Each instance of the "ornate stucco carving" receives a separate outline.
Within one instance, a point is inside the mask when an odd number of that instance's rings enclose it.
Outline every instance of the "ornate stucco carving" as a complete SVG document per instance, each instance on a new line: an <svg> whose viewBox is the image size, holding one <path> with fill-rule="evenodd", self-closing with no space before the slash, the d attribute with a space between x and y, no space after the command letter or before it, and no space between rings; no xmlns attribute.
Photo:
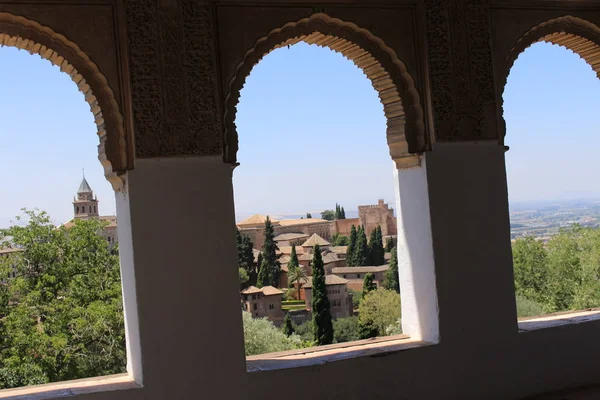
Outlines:
<svg viewBox="0 0 600 400"><path fill-rule="evenodd" d="M136 135L136 156L141 157L150 157L192 155L217 155L222 154L220 125L216 97L216 74L214 65L213 38L210 7L207 1L181 0L126 0L125 5L128 30L134 120Z"/></svg>
<svg viewBox="0 0 600 400"><path fill-rule="evenodd" d="M433 109L436 140L443 141L454 141L497 138L495 126L495 103L492 58L488 16L489 10L488 0L426 0L426 10L428 41L428 55L430 70Z"/></svg>
<svg viewBox="0 0 600 400"><path fill-rule="evenodd" d="M128 167L128 159L123 117L120 111L119 106L105 76L100 72L96 64L74 43L70 41L64 36L34 21L7 13L0 12L0 45L13 46L33 54L37 54L57 66L64 72L68 74L83 94L94 116L100 143L98 147L100 161L104 169L105 175L115 190L120 190L123 186L122 175Z"/></svg>
<svg viewBox="0 0 600 400"><path fill-rule="evenodd" d="M398 168L409 168L419 164L419 156L415 154L426 150L428 145L425 133L424 115L419 94L415 86L415 82L404 64L397 56L382 40L352 23L345 22L322 13L318 13L296 22L291 22L280 28L272 30L267 36L260 38L239 63L229 84L229 88L225 101L224 119L225 131L225 162L235 163L238 146L238 138L235 123L236 108L243 85L252 68L268 53L277 48L294 44L301 41L329 48L340 53L353 62L366 74L379 94L387 120L387 136L390 153Z"/></svg>
<svg viewBox="0 0 600 400"><path fill-rule="evenodd" d="M532 45L539 42L545 42L555 44L566 48L578 55L588 63L600 79L600 27L590 22L577 17L568 15L549 20L532 27L519 38L505 58L503 66L498 76L499 81L497 86L500 92L499 100L502 111L500 131L503 139L506 133L506 128L503 113L503 101L502 97L509 73L519 55Z"/></svg>

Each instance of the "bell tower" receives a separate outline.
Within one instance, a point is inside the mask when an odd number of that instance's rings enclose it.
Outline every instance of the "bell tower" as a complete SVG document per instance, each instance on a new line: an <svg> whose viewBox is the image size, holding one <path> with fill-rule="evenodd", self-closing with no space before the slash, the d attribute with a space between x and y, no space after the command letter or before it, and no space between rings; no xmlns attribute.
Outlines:
<svg viewBox="0 0 600 400"><path fill-rule="evenodd" d="M74 212L74 218L84 218L99 217L98 208L98 200L94 195L93 191L89 185L84 175L81 183L77 192L77 197L73 200Z"/></svg>

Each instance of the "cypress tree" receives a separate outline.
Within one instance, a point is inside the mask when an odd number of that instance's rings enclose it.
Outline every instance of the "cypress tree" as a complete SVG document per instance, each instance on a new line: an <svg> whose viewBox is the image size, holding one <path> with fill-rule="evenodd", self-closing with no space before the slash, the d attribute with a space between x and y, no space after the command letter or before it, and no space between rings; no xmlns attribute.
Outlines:
<svg viewBox="0 0 600 400"><path fill-rule="evenodd" d="M287 313L285 319L284 318L283 332L284 334L289 337L290 336L294 333L294 329L292 323L289 313Z"/></svg>
<svg viewBox="0 0 600 400"><path fill-rule="evenodd" d="M341 207L341 219L346 219L346 217L344 207Z"/></svg>
<svg viewBox="0 0 600 400"><path fill-rule="evenodd" d="M256 282L257 274L256 267L254 262L253 247L253 243L248 235L242 235L237 229L236 236L237 244L238 264L238 268L241 268L245 270L249 278L247 284L250 285L254 285Z"/></svg>
<svg viewBox="0 0 600 400"><path fill-rule="evenodd" d="M371 233L369 243L369 248L371 260L372 265L377 266L385 264L385 254L383 246L383 241L382 234L380 226L377 226Z"/></svg>
<svg viewBox="0 0 600 400"><path fill-rule="evenodd" d="M357 237L357 232L354 223L351 227L351 231L349 240L349 244L347 248L347 263L346 261L347 266L356 266L355 260L355 256Z"/></svg>
<svg viewBox="0 0 600 400"><path fill-rule="evenodd" d="M307 219L311 219L312 217L311 213L307 213L306 216Z"/></svg>
<svg viewBox="0 0 600 400"><path fill-rule="evenodd" d="M391 252L394 247L393 239L390 237L388 237L386 241L385 251L387 252Z"/></svg>
<svg viewBox="0 0 600 400"><path fill-rule="evenodd" d="M377 289L377 286L374 281L374 275L371 273L367 273L365 276L363 283L362 296L360 296L364 299L367 294L372 291Z"/></svg>
<svg viewBox="0 0 600 400"><path fill-rule="evenodd" d="M389 269L387 270L385 275L383 284L384 288L390 290L394 290L398 293L400 293L399 280L399 276L397 254L397 249L394 247L391 252L391 257L389 265Z"/></svg>
<svg viewBox="0 0 600 400"><path fill-rule="evenodd" d="M263 259L259 267L257 282L257 286L260 287L270 285L278 288L280 269L279 257L275 252L279 249L274 239L274 228L268 215L265 222L265 241L262 248Z"/></svg>
<svg viewBox="0 0 600 400"><path fill-rule="evenodd" d="M355 266L363 266L370 265L370 254L365 231L362 225L358 227L356 246L354 253L354 259L353 261Z"/></svg>
<svg viewBox="0 0 600 400"><path fill-rule="evenodd" d="M333 343L333 328L332 319L330 311L330 303L327 296L324 266L319 245L314 245L313 254L312 298L311 305L312 312L313 332L314 342L318 345L324 345Z"/></svg>

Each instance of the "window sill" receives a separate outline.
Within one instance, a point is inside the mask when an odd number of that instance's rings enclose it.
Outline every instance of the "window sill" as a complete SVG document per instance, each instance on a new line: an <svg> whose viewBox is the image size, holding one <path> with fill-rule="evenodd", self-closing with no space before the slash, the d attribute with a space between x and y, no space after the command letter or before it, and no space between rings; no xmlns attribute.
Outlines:
<svg viewBox="0 0 600 400"><path fill-rule="evenodd" d="M127 374L114 375L53 383L40 385L29 386L20 388L0 390L0 399L23 400L39 400L73 396L77 395L139 388L140 386Z"/></svg>
<svg viewBox="0 0 600 400"><path fill-rule="evenodd" d="M556 313L538 317L530 317L518 320L519 332L526 332L549 328L566 325L578 324L590 321L600 320L600 308L596 308L580 311Z"/></svg>
<svg viewBox="0 0 600 400"><path fill-rule="evenodd" d="M252 356L247 356L247 372L254 372L284 369L304 367L324 364L336 361L366 356L375 357L385 356L399 351L436 344L419 340L411 340L408 335L397 335L395 336L383 337L317 347L274 353L270 353Z"/></svg>

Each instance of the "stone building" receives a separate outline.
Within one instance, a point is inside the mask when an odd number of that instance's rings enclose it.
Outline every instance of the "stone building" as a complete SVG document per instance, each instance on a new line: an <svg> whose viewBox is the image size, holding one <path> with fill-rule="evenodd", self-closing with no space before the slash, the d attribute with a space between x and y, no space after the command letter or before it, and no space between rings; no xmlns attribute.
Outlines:
<svg viewBox="0 0 600 400"><path fill-rule="evenodd" d="M383 265L381 266L368 266L346 267L339 267L331 269L331 274L335 275L341 278L348 280L348 288L357 291L362 291L364 280L366 274L369 273L373 274L374 278L374 283L379 287L382 285L384 280L386 271L389 269L389 265Z"/></svg>
<svg viewBox="0 0 600 400"><path fill-rule="evenodd" d="M285 315L282 309L282 299L283 291L280 290L272 286L265 286L261 288L251 286L241 292L242 298L242 309L251 313L254 318L266 318L273 322L278 323L282 322L285 316Z"/></svg>
<svg viewBox="0 0 600 400"><path fill-rule="evenodd" d="M298 241L317 233L320 237L329 238L332 236L332 226L334 226L334 222L315 218L307 219L293 219L271 220L276 237L285 237L286 233L295 238L291 241ZM253 243L255 248L261 248L264 243L264 223L266 219L265 215L256 214L241 222L237 223L237 227L241 233L249 236ZM289 240L281 239L282 242L289 242ZM290 245L289 243L283 245Z"/></svg>
<svg viewBox="0 0 600 400"><path fill-rule="evenodd" d="M93 218L107 223L107 224L102 233L110 245L113 246L118 243L117 217L112 215L104 216L99 216L99 211L98 200L86 179L84 176L78 190L73 202L74 219L64 224L65 227L71 227L76 219L88 219Z"/></svg>
<svg viewBox="0 0 600 400"><path fill-rule="evenodd" d="M353 313L352 297L352 293L348 291L347 285L348 281L335 275L326 275L326 286L327 296L330 302L330 308L331 314L334 319L349 317ZM307 310L311 310L312 294L312 277L308 277L307 282L302 287L303 291L302 298L304 298Z"/></svg>
<svg viewBox="0 0 600 400"><path fill-rule="evenodd" d="M99 160L116 195L127 347L126 374L7 391L4 397L112 400L193 400L199 397L231 399L240 398L270 400L285 394L289 400L305 398L304 391L289 390L291 382L344 382L319 385L318 399L347 398L464 400L544 398L597 399L599 395L600 318L595 310L517 322L511 250L505 151L504 89L514 61L530 46L541 41L569 48L600 74L600 2L591 0L350 0L325 1L167 0L23 0L3 2L0 12L0 42L43 57L72 79L81 91L97 125ZM233 169L238 167L238 132L235 121L240 92L252 68L270 51L303 41L338 51L363 71L378 93L386 119L385 132L371 132L387 143L394 170L403 331L409 338L299 354L244 357L236 260ZM579 163L579 147L594 144L574 142L566 131L561 139ZM525 146L544 146L543 134Z"/></svg>
<svg viewBox="0 0 600 400"><path fill-rule="evenodd" d="M367 237L369 236L373 229L379 226L381 227L383 236L391 236L397 234L397 222L393 208L391 208L381 198L376 205L368 205L358 206L360 225L364 226Z"/></svg>

